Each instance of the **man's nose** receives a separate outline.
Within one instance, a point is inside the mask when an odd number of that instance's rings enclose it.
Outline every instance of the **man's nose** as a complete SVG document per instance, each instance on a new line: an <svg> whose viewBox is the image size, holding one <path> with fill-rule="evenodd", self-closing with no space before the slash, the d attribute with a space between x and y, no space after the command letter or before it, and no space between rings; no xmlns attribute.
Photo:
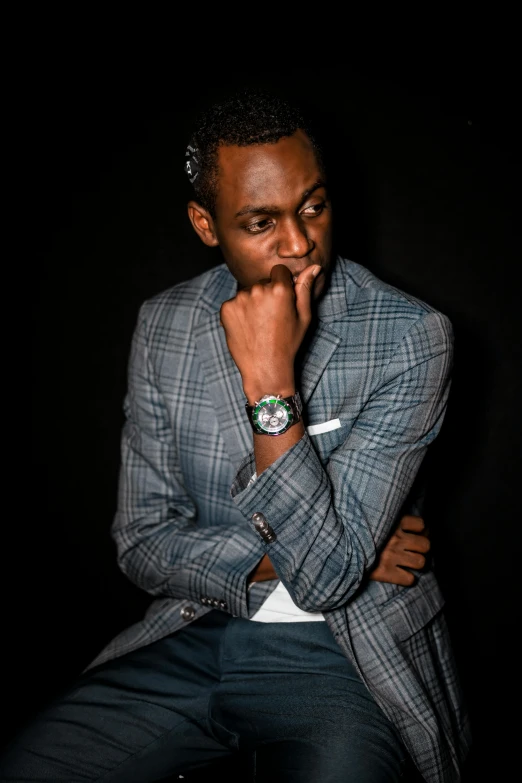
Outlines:
<svg viewBox="0 0 522 783"><path fill-rule="evenodd" d="M291 219L284 222L280 227L281 232L278 243L278 256L285 259L298 258L302 258L310 253L314 246L313 242L308 236L302 222L297 219Z"/></svg>

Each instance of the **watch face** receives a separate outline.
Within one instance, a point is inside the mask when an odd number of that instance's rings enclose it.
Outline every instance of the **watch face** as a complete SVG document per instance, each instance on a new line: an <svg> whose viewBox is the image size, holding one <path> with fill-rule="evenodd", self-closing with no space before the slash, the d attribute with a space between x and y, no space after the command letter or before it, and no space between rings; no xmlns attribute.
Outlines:
<svg viewBox="0 0 522 783"><path fill-rule="evenodd" d="M252 417L255 426L264 433L274 435L281 434L289 428L293 420L293 415L291 407L283 400L268 396L262 398L253 410Z"/></svg>

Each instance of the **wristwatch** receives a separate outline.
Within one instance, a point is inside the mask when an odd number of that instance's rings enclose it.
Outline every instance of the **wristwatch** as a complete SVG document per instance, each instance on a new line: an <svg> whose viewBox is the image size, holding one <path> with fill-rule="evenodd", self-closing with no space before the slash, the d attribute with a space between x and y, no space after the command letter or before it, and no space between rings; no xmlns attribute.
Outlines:
<svg viewBox="0 0 522 783"><path fill-rule="evenodd" d="M302 404L298 391L293 396L285 397L278 395L265 395L252 406L246 403L246 408L254 433L274 436L283 434L292 426L301 420Z"/></svg>

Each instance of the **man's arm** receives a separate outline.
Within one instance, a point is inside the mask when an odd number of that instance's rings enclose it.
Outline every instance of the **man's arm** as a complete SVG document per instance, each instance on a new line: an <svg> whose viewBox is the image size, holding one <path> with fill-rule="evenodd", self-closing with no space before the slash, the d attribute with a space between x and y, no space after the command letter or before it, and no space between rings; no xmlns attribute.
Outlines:
<svg viewBox="0 0 522 783"><path fill-rule="evenodd" d="M330 456L326 467L322 465L309 437L306 433L262 472L254 483L248 483L256 465L257 455L251 455L240 468L232 488L233 498L246 518L252 520L253 514L262 514L273 531L272 541L263 545L279 576L300 608L310 611L322 611L343 605L354 594L376 564L377 553L384 545L407 497L428 446L437 435L445 413L452 359L452 332L448 319L438 312L424 312L417 315L394 348L379 384L369 396L343 442Z"/></svg>
<svg viewBox="0 0 522 783"><path fill-rule="evenodd" d="M198 601L203 594L225 600L227 610L238 616L248 617L246 577L259 566L258 575L262 578L262 564L267 566L263 579L277 579L258 535L246 522L231 524L221 521L213 527L198 527L196 522L197 510L191 497L185 488L170 422L149 354L147 307L141 310L130 353L128 380L128 391L125 402L126 420L122 436L122 455L119 486L118 509L112 527L112 534L116 544L119 566L132 582L150 594ZM395 581L398 571L389 571L390 581Z"/></svg>
<svg viewBox="0 0 522 783"><path fill-rule="evenodd" d="M427 555L431 547L428 531L422 518L418 516L404 515L398 523L385 547L379 554L376 565L369 575L370 580L390 583L402 586L412 586L415 582L415 575L409 569L420 571L425 567ZM262 559L250 576L249 582L265 581L278 578L267 554Z"/></svg>
<svg viewBox="0 0 522 783"><path fill-rule="evenodd" d="M234 299L224 303L221 309L221 321L224 328L230 352L242 376L243 386L248 403L252 405L265 394L274 393L286 398L296 392L294 368L295 358L311 321L311 297L315 279L322 269L317 265L306 268L294 282L289 269L282 264L273 266L270 279L262 281L246 290L239 291ZM256 470L258 476L277 459L300 440L304 434L304 426L302 420L277 437L254 434L254 447Z"/></svg>
<svg viewBox="0 0 522 783"><path fill-rule="evenodd" d="M264 555L262 545L254 531L243 520L233 523L218 518L213 526L198 527L196 505L184 485L184 479L167 410L150 355L147 317L151 308L143 307L133 337L128 369L128 390L125 402L125 423L122 436L118 506L111 532L116 544L119 567L133 583L150 594L199 601L202 596L213 596L225 602L223 608L237 616L248 617L246 577ZM215 515L222 513L218 504Z"/></svg>
<svg viewBox="0 0 522 783"><path fill-rule="evenodd" d="M290 396L295 393L294 361L295 357L310 323L313 286L320 268L308 267L293 281L289 269L281 264L273 267L270 278L240 292L221 307L221 318L230 352L242 376L244 391L250 405L268 393ZM373 569L367 565L376 554L374 538L367 540L367 553L357 547L358 539L349 540L349 521L343 519L343 508L334 506L331 488L325 495L334 529L341 542L341 547L353 562L356 587L367 570L371 579L412 585L416 577L400 566L424 566L423 541L408 541L413 550L404 550L404 537L413 535L398 527L395 535L391 537ZM278 437L254 434L254 458L258 485L263 472L275 464L279 465L278 475L271 472L272 477L284 475L285 455L298 451L305 432L304 425L300 422ZM419 425L425 417L431 404L434 413L440 402L444 411L448 362L437 389L429 389L424 410L422 404L418 404ZM267 552L250 576L250 581L261 581L273 578L276 572L286 584L285 574L275 567ZM400 501L400 490L407 493L409 485L390 487L390 497ZM417 395L416 385L404 375L405 394ZM405 404L415 409L415 401L401 400L397 395L397 421L401 416L400 407ZM395 401L390 397L387 413L393 423ZM419 457L417 468L426 449L419 444L414 444ZM385 411L385 400L378 400L378 415ZM368 534L372 527L371 521L364 519L367 530L361 532ZM276 557L280 547L274 544L269 547ZM367 486L370 477L366 474L359 479ZM352 481L353 497L357 499L357 486ZM294 520L299 518L299 509L296 505ZM324 472L315 456L318 472ZM388 538L385 531L381 529L381 537ZM410 473L408 479L413 482L414 473ZM405 457L409 444L405 444ZM260 506L256 512L264 512Z"/></svg>

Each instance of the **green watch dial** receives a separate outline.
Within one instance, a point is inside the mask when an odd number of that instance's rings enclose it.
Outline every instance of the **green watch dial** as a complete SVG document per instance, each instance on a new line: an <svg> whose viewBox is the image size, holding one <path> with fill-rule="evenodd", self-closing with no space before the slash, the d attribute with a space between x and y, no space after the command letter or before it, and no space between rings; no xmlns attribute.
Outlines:
<svg viewBox="0 0 522 783"><path fill-rule="evenodd" d="M292 425L294 417L290 405L284 400L269 396L265 396L255 406L252 412L252 421L255 428L265 434L275 435L282 434Z"/></svg>

